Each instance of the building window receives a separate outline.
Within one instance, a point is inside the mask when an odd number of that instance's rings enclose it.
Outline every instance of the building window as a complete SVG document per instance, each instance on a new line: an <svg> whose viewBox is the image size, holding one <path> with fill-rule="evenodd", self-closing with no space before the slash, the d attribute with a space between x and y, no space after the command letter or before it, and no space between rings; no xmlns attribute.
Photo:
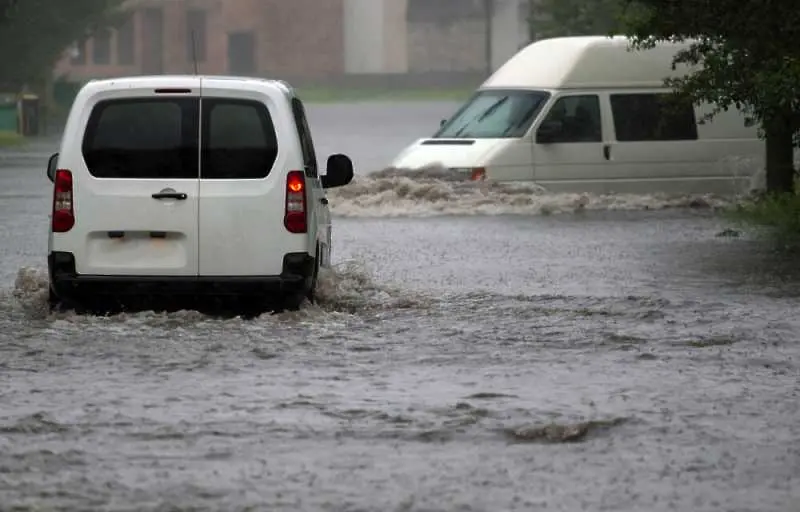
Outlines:
<svg viewBox="0 0 800 512"><path fill-rule="evenodd" d="M106 65L111 63L111 31L108 29L101 29L93 36L93 63L97 65Z"/></svg>
<svg viewBox="0 0 800 512"><path fill-rule="evenodd" d="M117 64L126 66L135 64L135 50L134 52L135 42L134 19L131 15L117 30L116 42Z"/></svg>
<svg viewBox="0 0 800 512"><path fill-rule="evenodd" d="M675 141L696 140L698 136L697 124L692 103L672 94L634 93L630 94L611 94L610 99L617 140L621 142L654 141Z"/></svg>
<svg viewBox="0 0 800 512"><path fill-rule="evenodd" d="M207 15L205 10L201 9L192 9L187 11L187 55L190 60L197 59L198 62L204 62L207 57Z"/></svg>
<svg viewBox="0 0 800 512"><path fill-rule="evenodd" d="M87 64L87 41L85 39L76 42L70 50L70 61L72 65L83 65Z"/></svg>

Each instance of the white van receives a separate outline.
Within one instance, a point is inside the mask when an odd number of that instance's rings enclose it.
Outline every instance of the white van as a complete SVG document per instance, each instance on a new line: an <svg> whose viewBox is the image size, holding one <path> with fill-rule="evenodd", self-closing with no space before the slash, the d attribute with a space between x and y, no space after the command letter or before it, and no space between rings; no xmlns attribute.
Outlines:
<svg viewBox="0 0 800 512"><path fill-rule="evenodd" d="M679 102L663 82L666 77L683 76L689 68L672 69L672 57L688 44L660 44L651 50L631 51L627 37L589 36L559 38L537 41L523 49L487 79L470 100L457 111L431 138L420 139L401 152L390 166L397 168L418 168L435 165L464 171L474 179L505 181L533 181L554 192L631 193L729 193L746 191L752 174L763 161L764 144L758 138L756 128L746 127L743 113L733 110L721 113L710 122L698 124L710 106L694 107L688 102ZM743 161L750 169L740 175Z"/></svg>
<svg viewBox="0 0 800 512"><path fill-rule="evenodd" d="M51 303L104 308L133 298L167 298L179 296L243 297L252 303L278 303L295 309L306 296L312 299L319 268L330 264L331 220L325 189L349 184L353 176L352 161L342 154L329 157L325 176L320 174L302 102L284 82L257 79L201 76L157 76L121 78L89 82L77 95L67 121L59 152L51 157L47 175L54 185L48 256Z"/></svg>

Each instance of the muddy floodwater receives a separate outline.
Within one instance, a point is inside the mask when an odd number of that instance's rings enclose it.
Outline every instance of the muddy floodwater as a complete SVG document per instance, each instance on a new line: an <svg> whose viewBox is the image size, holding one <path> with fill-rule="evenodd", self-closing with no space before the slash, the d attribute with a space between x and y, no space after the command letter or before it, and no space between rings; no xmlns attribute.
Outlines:
<svg viewBox="0 0 800 512"><path fill-rule="evenodd" d="M729 225L713 212L722 201L711 197L603 197L545 194L532 187L502 187L460 182L438 173L373 173L416 135L430 133L453 105L396 105L318 106L310 109L321 154L337 151L337 134L362 171L350 188L332 193L335 268L323 276L319 303L294 312L249 320L214 318L187 311L168 315L144 312L103 318L47 312L45 255L49 189L43 173L48 143L0 158L0 510L141 511L217 510L314 511L663 511L790 512L800 510L800 272L795 258L777 253L758 239L721 236Z"/></svg>

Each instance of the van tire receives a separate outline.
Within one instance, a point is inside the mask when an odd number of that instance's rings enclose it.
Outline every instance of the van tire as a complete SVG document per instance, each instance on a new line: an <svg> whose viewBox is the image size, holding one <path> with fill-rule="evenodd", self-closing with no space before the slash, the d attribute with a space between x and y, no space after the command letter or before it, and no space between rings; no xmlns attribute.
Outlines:
<svg viewBox="0 0 800 512"><path fill-rule="evenodd" d="M73 311L77 312L80 308L79 304L68 298L58 296L53 290L52 288L49 288L48 304L50 313L57 312Z"/></svg>
<svg viewBox="0 0 800 512"><path fill-rule="evenodd" d="M313 272L309 289L306 293L306 297L312 305L316 303L316 291L318 282L318 278L320 267L320 262L321 252L318 244L316 251L315 259Z"/></svg>
<svg viewBox="0 0 800 512"><path fill-rule="evenodd" d="M289 293L282 296L279 303L278 308L276 312L280 313L288 311L293 312L298 311L306 297L304 293Z"/></svg>
<svg viewBox="0 0 800 512"><path fill-rule="evenodd" d="M48 297L48 304L50 312L54 312L55 310L59 308L61 302L57 295L53 292L52 288L48 287L49 296Z"/></svg>

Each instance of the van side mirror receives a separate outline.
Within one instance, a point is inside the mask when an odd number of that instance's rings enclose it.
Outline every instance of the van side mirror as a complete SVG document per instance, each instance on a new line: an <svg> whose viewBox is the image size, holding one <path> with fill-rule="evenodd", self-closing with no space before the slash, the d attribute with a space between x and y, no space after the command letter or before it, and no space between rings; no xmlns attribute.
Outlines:
<svg viewBox="0 0 800 512"><path fill-rule="evenodd" d="M344 186L350 183L354 176L353 164L350 158L342 154L335 154L328 157L327 164L326 174L321 177L322 187L326 189Z"/></svg>
<svg viewBox="0 0 800 512"><path fill-rule="evenodd" d="M536 142L545 144L554 142L562 132L563 128L563 124L559 121L552 120L543 122L538 128L536 136Z"/></svg>
<svg viewBox="0 0 800 512"><path fill-rule="evenodd" d="M54 153L49 159L47 167L47 176L50 181L54 183L58 163L58 159L59 153Z"/></svg>

